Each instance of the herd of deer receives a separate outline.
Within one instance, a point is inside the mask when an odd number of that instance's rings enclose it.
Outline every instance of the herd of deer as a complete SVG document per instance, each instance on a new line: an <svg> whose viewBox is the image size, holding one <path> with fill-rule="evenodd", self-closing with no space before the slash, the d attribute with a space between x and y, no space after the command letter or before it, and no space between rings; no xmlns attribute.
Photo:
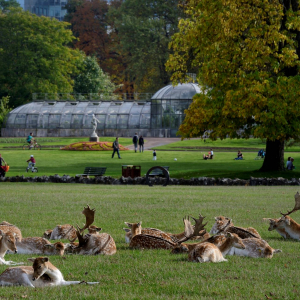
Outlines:
<svg viewBox="0 0 300 300"><path fill-rule="evenodd" d="M257 258L272 258L275 253L281 252L281 250L272 248L253 227L243 228L235 226L229 218L221 216L215 218L215 222L209 234L205 229L207 223L203 224L204 217L200 214L198 219L191 217L196 223L192 225L189 217L184 217L184 232L177 234L168 233L154 228L142 228L141 223L124 223L129 227L125 229L125 240L130 248L141 249L170 249L172 254L181 253L188 253L188 261L199 262L218 262L227 261L224 257L228 255L236 255ZM33 237L23 238L20 229L16 226L4 221L0 225L0 264L11 265L20 265L24 264L10 261L5 261L4 257L7 252L24 254L63 255L67 253L86 255L94 255L98 254L111 255L116 254L116 245L113 238L108 233L99 233L102 229L93 225L95 213L95 209L91 209L88 205L82 212L86 218L86 222L83 228L75 227L69 224L56 226L53 230L46 230L43 237ZM94 284L99 282L71 281L65 281L61 272L49 260L47 256L27 259L32 262L33 266L20 266L7 268L0 276L0 285L5 286L21 285L35 287L66 285L85 283ZM296 223L289 215L293 212L300 209L300 196L298 191L295 196L295 208L277 219L264 219L270 222L269 231L276 230L282 237L300 240L300 224ZM69 239L70 243L57 242L52 244L49 240ZM189 240L196 240L196 243L185 243ZM88 234L83 233L87 228Z"/></svg>

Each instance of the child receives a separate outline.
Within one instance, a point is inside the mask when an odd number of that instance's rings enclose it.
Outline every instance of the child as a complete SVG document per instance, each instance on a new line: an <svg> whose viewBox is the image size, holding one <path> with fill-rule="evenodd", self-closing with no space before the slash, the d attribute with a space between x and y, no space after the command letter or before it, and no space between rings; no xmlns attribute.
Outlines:
<svg viewBox="0 0 300 300"><path fill-rule="evenodd" d="M27 173L29 169L34 167L36 162L33 155L31 155L29 160L27 160L28 163L29 161L28 166L26 170Z"/></svg>
<svg viewBox="0 0 300 300"><path fill-rule="evenodd" d="M157 150L153 150L153 160L157 161L155 160L157 160L156 151Z"/></svg>

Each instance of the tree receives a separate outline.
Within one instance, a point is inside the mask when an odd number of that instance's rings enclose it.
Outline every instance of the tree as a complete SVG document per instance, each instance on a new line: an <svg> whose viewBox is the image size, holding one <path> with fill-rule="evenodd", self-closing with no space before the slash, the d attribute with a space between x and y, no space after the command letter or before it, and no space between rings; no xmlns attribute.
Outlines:
<svg viewBox="0 0 300 300"><path fill-rule="evenodd" d="M0 101L0 130L2 127L3 123L5 120L6 115L11 111L11 109L8 104L9 102L9 98L8 96L6 97L2 97L2 99Z"/></svg>
<svg viewBox="0 0 300 300"><path fill-rule="evenodd" d="M32 93L68 93L73 91L73 82L72 77L76 72L76 62L82 55L79 51L69 48L68 44L75 40L71 30L67 29L68 24L51 18L39 17L26 11L18 9L13 9L6 13L0 13L0 77L0 97L6 96L10 96L10 105L14 107L24 103L30 101L32 97Z"/></svg>
<svg viewBox="0 0 300 300"><path fill-rule="evenodd" d="M14 8L20 7L20 4L15 0L0 0L0 11L5 12L6 12L12 7L16 7Z"/></svg>
<svg viewBox="0 0 300 300"><path fill-rule="evenodd" d="M178 20L181 15L181 11L178 7L178 0L125 0L117 10L110 9L110 14L114 16L115 20L115 29L118 33L122 50L125 55L125 61L127 68L123 71L130 75L132 81L134 81L136 88L139 92L153 92L170 82L170 75L166 71L165 66L169 53L168 44L173 34L178 31Z"/></svg>
<svg viewBox="0 0 300 300"><path fill-rule="evenodd" d="M284 151L284 141L299 137L300 133L299 70L300 38L299 6L297 0L245 0L241 1L225 0L191 0L185 3L185 11L188 17L180 21L179 28L179 33L175 34L170 45L174 52L170 57L166 68L174 73L172 78L174 82L183 81L190 69L198 69L197 79L203 88L203 93L194 97L193 102L186 112L186 117L178 132L185 138L200 136L206 133L213 139L231 137L229 138L243 137L247 138L251 135L257 138L266 138L266 156L261 171L275 171L284 169L283 155Z"/></svg>
<svg viewBox="0 0 300 300"><path fill-rule="evenodd" d="M74 79L74 92L79 93L98 93L100 92L111 93L117 88L110 80L109 76L104 73L101 69L97 62L96 56L91 57L87 55L83 60L78 62L78 67L79 73Z"/></svg>

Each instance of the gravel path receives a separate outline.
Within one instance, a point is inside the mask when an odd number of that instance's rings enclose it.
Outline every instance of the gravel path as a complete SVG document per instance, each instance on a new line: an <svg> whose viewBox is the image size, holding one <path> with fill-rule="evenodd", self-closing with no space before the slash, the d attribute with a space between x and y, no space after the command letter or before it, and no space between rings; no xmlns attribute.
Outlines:
<svg viewBox="0 0 300 300"><path fill-rule="evenodd" d="M145 139L144 150L155 149L155 147L156 147L168 144L182 140L179 138L157 138L147 137L143 139ZM134 150L134 149L133 143L132 145L126 147L129 148L130 150Z"/></svg>

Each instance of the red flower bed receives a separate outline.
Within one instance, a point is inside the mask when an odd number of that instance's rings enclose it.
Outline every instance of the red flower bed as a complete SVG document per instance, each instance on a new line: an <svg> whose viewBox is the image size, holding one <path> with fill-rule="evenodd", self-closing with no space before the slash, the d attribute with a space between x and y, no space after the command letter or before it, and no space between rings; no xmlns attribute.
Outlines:
<svg viewBox="0 0 300 300"><path fill-rule="evenodd" d="M81 151L112 151L113 149L113 143L111 142L77 142L61 148L61 150ZM119 148L120 151L129 150L129 149L119 144L120 150Z"/></svg>

